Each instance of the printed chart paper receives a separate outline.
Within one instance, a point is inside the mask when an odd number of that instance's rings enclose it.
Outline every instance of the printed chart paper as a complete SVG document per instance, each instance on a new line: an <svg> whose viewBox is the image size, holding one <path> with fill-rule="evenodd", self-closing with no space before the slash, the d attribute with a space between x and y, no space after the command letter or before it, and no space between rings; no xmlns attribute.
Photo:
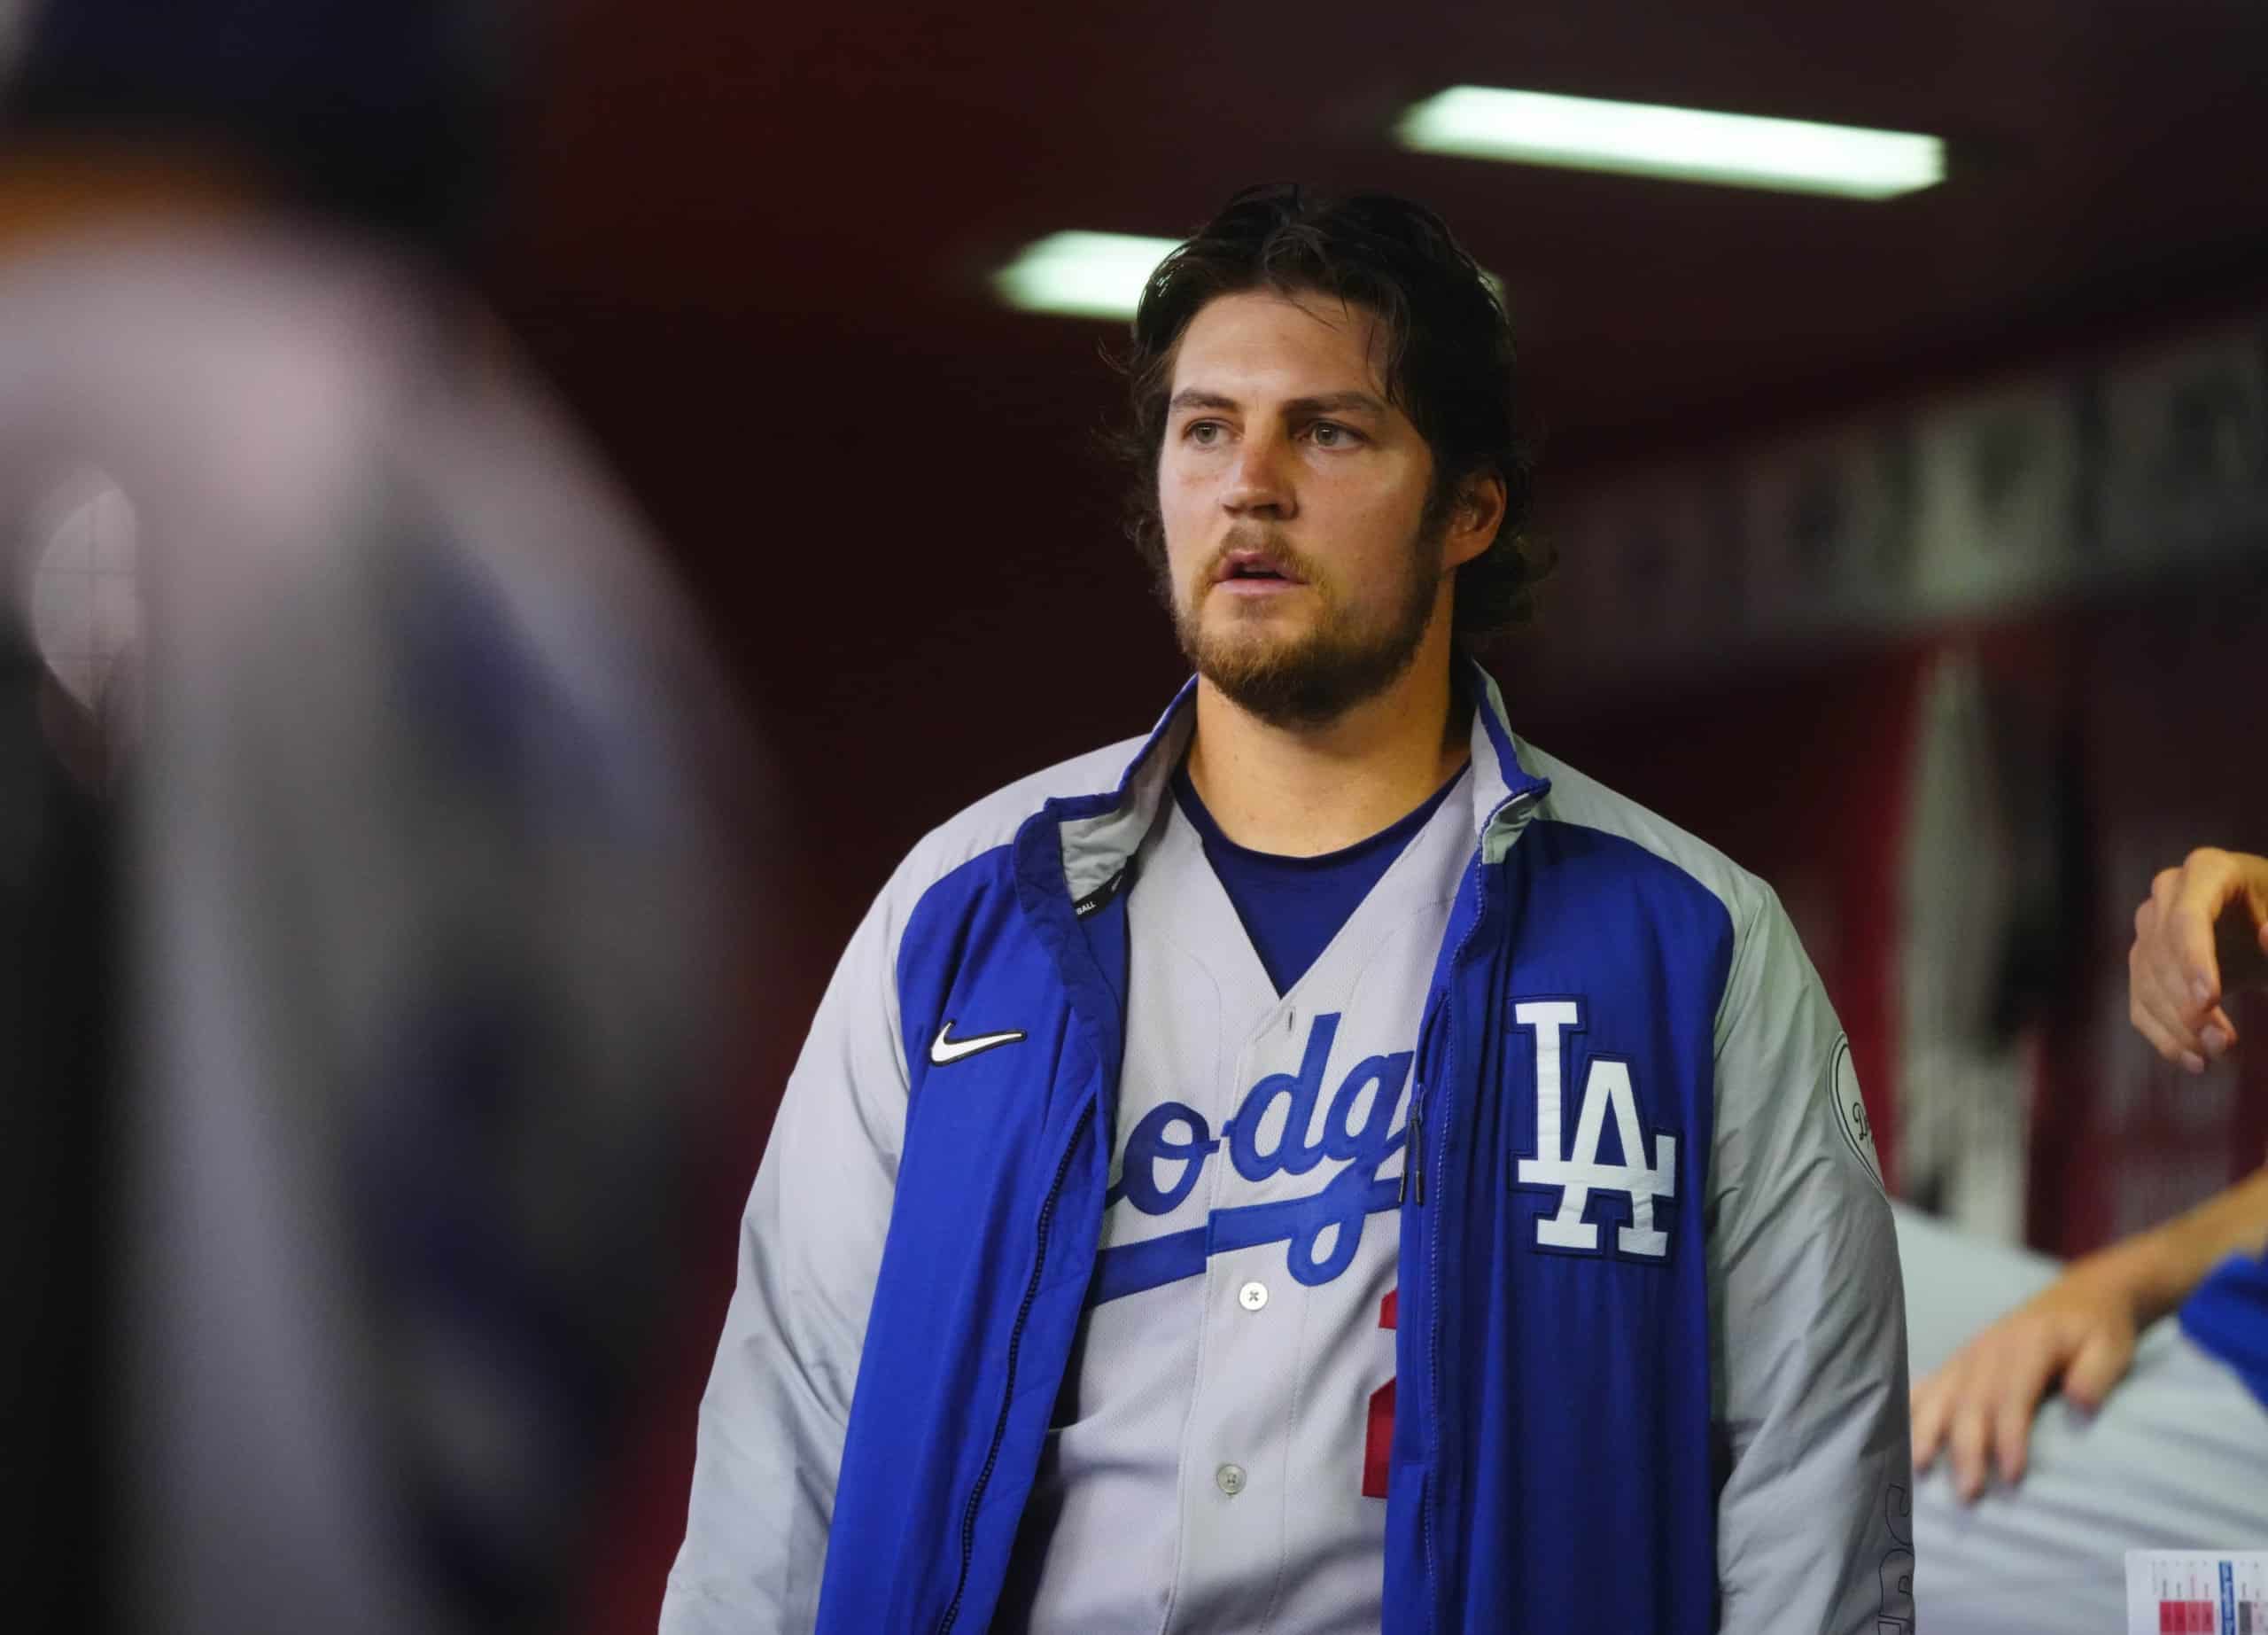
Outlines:
<svg viewBox="0 0 2268 1635"><path fill-rule="evenodd" d="M2218 1553L2209 1552L2132 1551L2126 1554L2130 1635L2268 1635L2268 1551Z"/></svg>

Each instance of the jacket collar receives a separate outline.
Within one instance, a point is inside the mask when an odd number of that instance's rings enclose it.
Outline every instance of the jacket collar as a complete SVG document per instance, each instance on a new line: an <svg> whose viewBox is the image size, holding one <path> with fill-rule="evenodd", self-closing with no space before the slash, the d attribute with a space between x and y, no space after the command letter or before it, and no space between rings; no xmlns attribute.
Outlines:
<svg viewBox="0 0 2268 1635"><path fill-rule="evenodd" d="M1472 785L1473 819L1483 863L1500 862L1550 790L1550 781L1530 771L1520 759L1518 742L1511 729L1502 695L1493 675L1468 656L1463 658L1466 690L1473 704L1471 754L1475 774Z"/></svg>
<svg viewBox="0 0 2268 1635"><path fill-rule="evenodd" d="M1074 903L1087 899L1122 875L1152 825L1194 730L1196 677L1183 685L1110 790L1050 800L1045 810L1057 823L1065 884ZM1485 862L1500 861L1550 785L1523 765L1497 683L1478 662L1464 657L1464 689L1473 705L1471 744L1472 827Z"/></svg>
<svg viewBox="0 0 2268 1635"><path fill-rule="evenodd" d="M1082 903L1122 876L1147 832L1194 729L1196 678L1192 676L1179 690L1122 772L1115 788L1083 796L1050 799L1042 810L1057 822L1064 881L1073 903Z"/></svg>

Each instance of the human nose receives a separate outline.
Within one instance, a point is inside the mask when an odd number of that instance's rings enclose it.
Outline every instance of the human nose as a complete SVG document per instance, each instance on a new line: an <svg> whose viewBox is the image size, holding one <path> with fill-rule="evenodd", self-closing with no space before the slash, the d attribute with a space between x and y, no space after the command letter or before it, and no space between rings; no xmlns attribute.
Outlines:
<svg viewBox="0 0 2268 1635"><path fill-rule="evenodd" d="M1289 451L1281 438L1265 433L1248 436L1240 443L1222 497L1223 507L1234 516L1286 519L1297 512L1295 491L1287 461Z"/></svg>

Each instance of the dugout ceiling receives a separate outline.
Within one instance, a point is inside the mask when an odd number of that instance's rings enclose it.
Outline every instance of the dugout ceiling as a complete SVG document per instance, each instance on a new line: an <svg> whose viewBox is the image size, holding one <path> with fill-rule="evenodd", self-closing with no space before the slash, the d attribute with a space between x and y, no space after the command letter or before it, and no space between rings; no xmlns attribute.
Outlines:
<svg viewBox="0 0 2268 1635"><path fill-rule="evenodd" d="M658 361L689 324L709 337L708 364L778 380L766 363L785 345L802 361L842 347L888 360L892 393L936 391L1045 420L1051 401L1088 401L1097 325L1005 315L988 304L982 275L1019 244L1061 226L1176 234L1247 180L1296 177L1403 191L1437 205L1505 281L1525 344L1534 415L1562 461L1585 464L1930 372L1958 372L2085 327L2268 284L2268 11L2252 0L1930 0L1898 6L1775 0L1734 9L1639 0L1526 0L1516 5L1195 3L939 7L579 0L562 11L545 71L527 234L508 278L513 307L544 325L594 308L651 340ZM1463 81L1929 131L1953 143L1952 179L1935 190L1876 205L1500 166L1399 152L1384 131L1408 100ZM667 417L672 383L653 380L643 411Z"/></svg>
<svg viewBox="0 0 2268 1635"><path fill-rule="evenodd" d="M744 672L817 764L846 728L894 712L966 711L1014 706L1028 724L1001 756L1009 771L1144 723L1180 669L1115 526L1113 479L1091 450L1117 390L1097 355L1109 325L1006 313L990 302L984 275L1020 245L1060 227L1177 234L1247 181L1288 178L1402 191L1436 205L1503 282L1520 335L1544 503L1631 465L1849 412L1887 396L1967 384L2256 305L2268 292L2268 10L2254 0L1929 0L1893 7L1806 0L1708 8L1640 0L1524 0L1519 5L1164 4L941 7L576 0L557 9L524 160L518 223L492 283L501 306L672 541ZM1926 131L1953 143L1952 177L1937 189L1873 204L1516 167L1400 152L1385 132L1408 100L1464 81ZM966 756L945 762L948 796L975 792L994 768ZM1032 680L1076 673L1076 703L1051 704Z"/></svg>

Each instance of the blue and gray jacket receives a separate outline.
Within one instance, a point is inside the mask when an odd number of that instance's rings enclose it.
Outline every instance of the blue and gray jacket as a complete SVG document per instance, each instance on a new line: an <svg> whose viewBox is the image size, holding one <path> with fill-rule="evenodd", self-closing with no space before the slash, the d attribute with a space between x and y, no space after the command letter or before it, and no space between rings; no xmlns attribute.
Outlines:
<svg viewBox="0 0 2268 1635"><path fill-rule="evenodd" d="M1701 843L1514 738L1493 681L1473 672L1473 852L1434 964L1414 1074L1401 1212L1397 1405L1388 1481L1382 1622L1388 1631L1892 1631L1912 1626L1906 1347L1894 1233L1842 1031L1771 890ZM664 1635L980 1631L989 1626L1091 1283L1112 1158L1126 958L1123 881L1192 728L1187 689L1153 733L1013 784L930 833L905 860L858 930L819 1008L746 1209L738 1282L703 1410L688 1528L664 1604ZM926 1093L953 1018L1006 1018L1025 1037ZM1552 1031L1551 1073L1534 1045Z"/></svg>

